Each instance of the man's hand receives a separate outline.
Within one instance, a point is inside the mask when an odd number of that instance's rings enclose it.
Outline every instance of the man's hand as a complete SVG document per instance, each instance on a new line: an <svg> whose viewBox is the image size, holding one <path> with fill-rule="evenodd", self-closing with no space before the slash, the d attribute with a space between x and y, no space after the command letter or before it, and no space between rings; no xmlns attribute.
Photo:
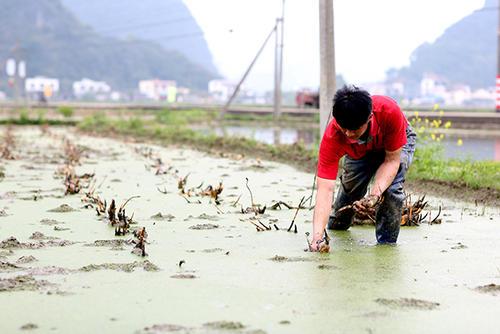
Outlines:
<svg viewBox="0 0 500 334"><path fill-rule="evenodd" d="M376 195L370 195L366 197L353 203L353 207L357 215L363 218L364 217L370 217L374 216L376 208L380 202L380 197Z"/></svg>
<svg viewBox="0 0 500 334"><path fill-rule="evenodd" d="M312 252L328 253L330 249L329 243L329 239L331 239L326 234L322 237L314 237L312 241L309 245L309 250Z"/></svg>

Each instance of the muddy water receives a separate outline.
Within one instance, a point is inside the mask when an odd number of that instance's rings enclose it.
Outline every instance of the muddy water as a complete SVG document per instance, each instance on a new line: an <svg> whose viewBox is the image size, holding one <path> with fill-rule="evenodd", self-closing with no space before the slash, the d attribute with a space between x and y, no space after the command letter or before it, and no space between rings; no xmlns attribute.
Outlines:
<svg viewBox="0 0 500 334"><path fill-rule="evenodd" d="M298 234L275 230L258 232L248 220L251 216L230 205L241 195L239 202L246 208L252 203L244 182L248 177L255 203L265 205L280 200L296 205L303 196L309 196L313 176L280 164L232 156L221 158L190 150L146 146L170 168L169 174L155 176L152 159L135 151L147 145L84 137L54 129L44 135L36 128L15 129L17 161L1 161L6 176L0 183L0 209L6 213L0 217L0 242L12 236L25 246L13 248L14 242L5 242L0 250L0 333L8 333L30 329L35 332L66 333L112 332L129 333L306 333L379 333L392 331L412 333L429 332L495 332L499 329L500 295L500 216L498 208L485 208L431 197L434 213L438 204L444 207L443 224L402 228L398 246L376 246L373 227L354 227L344 233L333 233L332 252L326 255L307 253L304 232L311 230L312 211L300 210L296 219ZM55 170L63 164L63 135L87 148L77 169L77 174L96 173L97 194L109 202L113 198L120 204L131 196L141 195L127 204L127 216L133 214L139 228L145 225L148 235L147 258L132 254L131 235L115 238L114 230L91 209L83 208L82 194L65 196L62 178L54 178ZM189 173L187 188L223 182L222 202L218 209L207 197L190 197L191 205L178 194L177 180ZM293 210L269 211L261 219L262 223L275 222L282 229L286 229L294 215ZM76 211L64 212L48 211L66 204ZM95 242L114 239L126 240L122 242Z"/></svg>

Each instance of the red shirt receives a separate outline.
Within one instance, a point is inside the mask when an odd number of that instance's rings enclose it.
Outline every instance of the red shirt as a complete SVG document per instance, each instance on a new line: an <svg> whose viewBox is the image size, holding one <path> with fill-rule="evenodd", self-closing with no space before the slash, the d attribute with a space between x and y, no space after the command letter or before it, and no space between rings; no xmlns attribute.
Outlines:
<svg viewBox="0 0 500 334"><path fill-rule="evenodd" d="M338 171L339 161L342 156L347 155L354 159L361 159L368 151L395 151L402 147L406 144L406 128L408 123L403 113L395 101L388 97L387 96L372 96L372 105L373 115L369 132L368 140L364 143L353 142L345 136L334 119L328 124L324 134L320 145L317 176L326 179L336 179Z"/></svg>

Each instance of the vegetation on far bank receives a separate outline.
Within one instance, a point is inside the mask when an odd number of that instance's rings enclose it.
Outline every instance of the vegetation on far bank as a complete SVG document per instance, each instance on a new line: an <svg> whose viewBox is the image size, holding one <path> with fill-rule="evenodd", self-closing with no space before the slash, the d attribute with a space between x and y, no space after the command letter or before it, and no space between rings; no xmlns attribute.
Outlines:
<svg viewBox="0 0 500 334"><path fill-rule="evenodd" d="M21 109L18 113L18 117L14 117L2 119L0 119L0 125L44 125L59 126L63 125L72 126L77 125L77 121L71 118L73 115L73 109L66 107L60 107L57 112L64 118L60 119L45 117L48 111L44 109L40 109L35 112L31 112L26 109Z"/></svg>

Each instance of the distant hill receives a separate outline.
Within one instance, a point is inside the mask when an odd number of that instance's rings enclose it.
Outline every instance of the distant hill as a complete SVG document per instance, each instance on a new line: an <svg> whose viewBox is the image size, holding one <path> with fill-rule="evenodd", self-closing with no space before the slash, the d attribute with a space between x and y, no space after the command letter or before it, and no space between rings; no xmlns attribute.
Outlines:
<svg viewBox="0 0 500 334"><path fill-rule="evenodd" d="M153 41L161 45L166 49L178 51L194 62L201 65L213 73L218 73L213 63L213 59L201 29L182 0L62 0L63 4L75 14L79 20L93 28L97 33L111 37L116 37L121 39L134 38Z"/></svg>
<svg viewBox="0 0 500 334"><path fill-rule="evenodd" d="M159 45L152 42L137 40L120 41L115 38L103 37L89 27L82 24L61 4L60 0L0 0L0 20L2 29L0 29L0 64L4 64L6 59L10 57L27 60L28 76L42 75L59 78L64 90L69 91L72 81L87 77L96 80L105 80L115 89L130 91L135 90L140 79L158 78L176 80L178 84L200 90L206 90L208 81L216 77L214 73L194 63L177 51L167 51ZM0 90L6 90L6 78L2 67L0 78Z"/></svg>
<svg viewBox="0 0 500 334"><path fill-rule="evenodd" d="M412 53L410 66L399 69L388 70L388 81L399 80L404 81L407 87L416 89L424 73L431 72L446 79L450 84L466 84L474 88L494 87L497 68L497 38L498 16L498 0L487 0L483 9L476 11L450 27L433 43L425 43L421 45Z"/></svg>

